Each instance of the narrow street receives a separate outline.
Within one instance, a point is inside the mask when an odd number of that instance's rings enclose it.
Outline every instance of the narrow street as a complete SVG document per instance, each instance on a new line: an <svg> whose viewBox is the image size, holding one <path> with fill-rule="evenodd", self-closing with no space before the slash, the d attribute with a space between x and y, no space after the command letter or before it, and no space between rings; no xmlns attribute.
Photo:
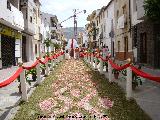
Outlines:
<svg viewBox="0 0 160 120"><path fill-rule="evenodd" d="M81 61L71 59L63 62L55 70L51 75L46 78L42 85L38 86L32 95L29 99L29 102L22 104L21 107L13 120L32 120L38 119L43 120L52 116L56 118L56 120L95 120L111 120L109 119L116 120L151 120L138 106L134 100L128 101L126 100L125 95L122 91L120 87L115 83L110 83L101 75L97 72L94 72Z"/></svg>

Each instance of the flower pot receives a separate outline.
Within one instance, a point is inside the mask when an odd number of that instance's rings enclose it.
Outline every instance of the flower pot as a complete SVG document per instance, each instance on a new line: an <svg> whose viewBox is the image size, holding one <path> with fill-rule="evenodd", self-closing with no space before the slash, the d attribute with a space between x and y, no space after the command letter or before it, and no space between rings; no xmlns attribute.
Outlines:
<svg viewBox="0 0 160 120"><path fill-rule="evenodd" d="M132 89L135 90L138 85L137 83L133 82L132 83Z"/></svg>
<svg viewBox="0 0 160 120"><path fill-rule="evenodd" d="M18 87L19 89L19 93L22 93L21 88L21 82Z"/></svg>
<svg viewBox="0 0 160 120"><path fill-rule="evenodd" d="M118 79L119 75L119 73L114 73L115 80L116 79Z"/></svg>
<svg viewBox="0 0 160 120"><path fill-rule="evenodd" d="M35 81L36 81L37 77L37 75L36 74L32 74L32 80Z"/></svg>
<svg viewBox="0 0 160 120"><path fill-rule="evenodd" d="M42 69L42 73L40 74L44 75L45 73L45 69Z"/></svg>

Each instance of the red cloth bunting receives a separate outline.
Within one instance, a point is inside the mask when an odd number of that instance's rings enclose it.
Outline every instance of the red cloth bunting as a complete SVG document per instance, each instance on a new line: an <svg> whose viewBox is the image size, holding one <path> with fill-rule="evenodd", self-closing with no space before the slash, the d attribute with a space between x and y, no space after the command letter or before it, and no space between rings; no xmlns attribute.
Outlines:
<svg viewBox="0 0 160 120"><path fill-rule="evenodd" d="M112 67L117 70L122 70L128 68L130 65L130 63L126 64L122 66L119 66L114 63L113 62L113 61L109 59L109 61Z"/></svg>
<svg viewBox="0 0 160 120"><path fill-rule="evenodd" d="M155 81L160 83L160 77L156 77L144 72L133 66L130 66L130 67L134 73L135 73L139 76L140 76L144 78L151 79L149 80Z"/></svg>
<svg viewBox="0 0 160 120"><path fill-rule="evenodd" d="M35 60L37 61L31 66L27 67L23 66L24 69L30 70L36 67L39 62L39 60Z"/></svg>
<svg viewBox="0 0 160 120"><path fill-rule="evenodd" d="M8 85L13 82L17 77L18 79L18 77L21 73L23 71L23 67L20 67L11 77L4 81L0 83L0 88L4 87Z"/></svg>

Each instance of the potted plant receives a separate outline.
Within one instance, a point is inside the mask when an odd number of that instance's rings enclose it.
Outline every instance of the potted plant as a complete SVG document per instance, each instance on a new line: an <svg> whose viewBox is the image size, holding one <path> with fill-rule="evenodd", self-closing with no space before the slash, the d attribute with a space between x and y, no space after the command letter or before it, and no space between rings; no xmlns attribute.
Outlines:
<svg viewBox="0 0 160 120"><path fill-rule="evenodd" d="M138 75L137 77L137 73L136 75L133 71L132 74L132 89L135 90L137 86L138 88L138 85L142 85L142 81L140 77ZM126 70L122 70L121 73L125 76L127 76L127 71ZM139 64L138 69L141 69L141 66Z"/></svg>
<svg viewBox="0 0 160 120"><path fill-rule="evenodd" d="M44 75L45 73L46 66L43 64L39 67L42 69L42 73L40 74Z"/></svg>
<svg viewBox="0 0 160 120"><path fill-rule="evenodd" d="M138 88L138 85L142 85L142 81L140 77L138 75L137 77L137 73L136 75L133 71L132 74L132 89L135 90L137 86ZM138 69L141 69L141 65L140 66L139 64Z"/></svg>
<svg viewBox="0 0 160 120"><path fill-rule="evenodd" d="M19 92L20 93L22 93L21 88L21 83L19 83L19 86L18 84ZM30 86L31 84L31 82L28 78L27 80L28 77L26 77L26 81ZM20 76L17 78L18 82L20 82L20 77ZM26 71L26 76L27 76L27 72Z"/></svg>
<svg viewBox="0 0 160 120"><path fill-rule="evenodd" d="M112 72L112 74L114 74L115 79L118 79L120 71L119 71L115 69L113 69Z"/></svg>
<svg viewBox="0 0 160 120"><path fill-rule="evenodd" d="M108 72L108 62L103 62L103 66L106 66L106 72Z"/></svg>
<svg viewBox="0 0 160 120"><path fill-rule="evenodd" d="M36 68L34 68L30 70L27 72L27 75L31 74L32 76L32 80L35 81L36 81L37 77L37 73Z"/></svg>

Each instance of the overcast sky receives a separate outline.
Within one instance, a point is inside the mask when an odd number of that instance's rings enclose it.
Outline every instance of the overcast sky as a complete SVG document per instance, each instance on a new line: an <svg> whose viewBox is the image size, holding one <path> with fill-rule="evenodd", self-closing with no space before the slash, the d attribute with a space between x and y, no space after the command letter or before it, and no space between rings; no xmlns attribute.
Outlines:
<svg viewBox="0 0 160 120"><path fill-rule="evenodd" d="M59 20L60 23L62 21L73 15L73 9L79 9L79 11L86 10L87 10L87 13L85 14L82 13L78 15L78 27L84 27L87 22L86 19L88 15L88 14L92 13L93 10L99 9L103 6L106 6L107 4L110 0L40 0L42 5L41 10L41 11L49 13L54 15L58 15L57 16ZM65 27L73 27L73 19L72 19L68 20L69 21L63 23L62 26Z"/></svg>

